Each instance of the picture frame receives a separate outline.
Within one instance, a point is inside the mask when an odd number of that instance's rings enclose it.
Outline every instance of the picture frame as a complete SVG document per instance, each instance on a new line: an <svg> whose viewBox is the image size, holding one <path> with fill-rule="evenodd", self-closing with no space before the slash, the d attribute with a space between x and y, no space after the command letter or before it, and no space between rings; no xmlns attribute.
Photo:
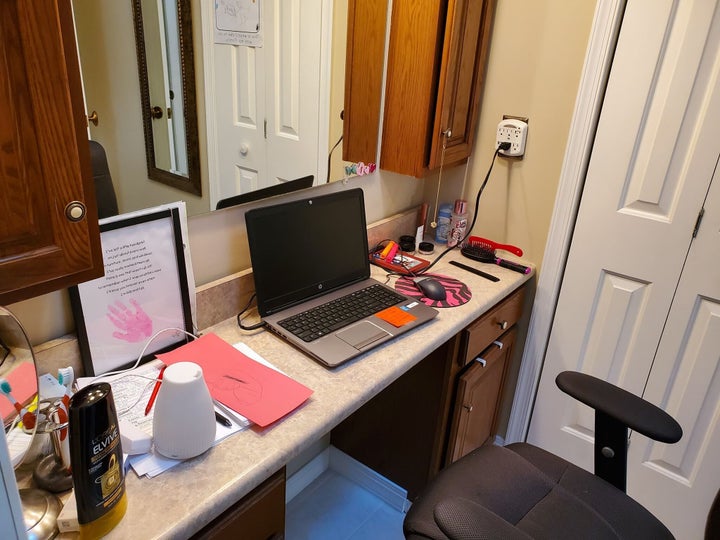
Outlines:
<svg viewBox="0 0 720 540"><path fill-rule="evenodd" d="M131 367L151 360L155 354L169 351L187 342L193 332L193 321L180 208L167 206L101 220L100 230L105 276L69 288L71 305L76 325L78 340L85 376L94 376Z"/></svg>

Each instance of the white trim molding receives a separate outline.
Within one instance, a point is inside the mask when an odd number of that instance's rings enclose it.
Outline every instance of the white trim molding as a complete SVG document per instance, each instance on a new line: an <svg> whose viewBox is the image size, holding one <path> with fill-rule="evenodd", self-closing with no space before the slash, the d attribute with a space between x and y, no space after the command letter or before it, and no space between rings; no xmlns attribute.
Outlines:
<svg viewBox="0 0 720 540"><path fill-rule="evenodd" d="M522 441L526 438L554 315L590 155L608 76L625 7L626 0L598 0L596 7L563 163L541 271L538 283L511 413L505 438L506 443Z"/></svg>

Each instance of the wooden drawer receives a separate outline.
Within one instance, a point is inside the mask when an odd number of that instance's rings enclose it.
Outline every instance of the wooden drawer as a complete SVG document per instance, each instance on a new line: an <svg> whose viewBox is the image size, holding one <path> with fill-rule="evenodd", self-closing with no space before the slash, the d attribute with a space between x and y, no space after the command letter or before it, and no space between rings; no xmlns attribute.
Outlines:
<svg viewBox="0 0 720 540"><path fill-rule="evenodd" d="M285 466L273 475L195 535L191 540L233 540L240 538L251 540L279 540L284 538L285 526L285 489L286 483Z"/></svg>
<svg viewBox="0 0 720 540"><path fill-rule="evenodd" d="M501 336L499 342L488 347L481 355L482 361L473 361L462 373L458 379L457 393L448 450L449 463L458 459L491 439L496 432L497 414L509 358L512 354L517 329L512 328Z"/></svg>
<svg viewBox="0 0 720 540"><path fill-rule="evenodd" d="M524 296L524 287L521 287L465 329L462 333L462 341L458 361L462 367L472 361L495 340L499 337L517 322L521 315Z"/></svg>

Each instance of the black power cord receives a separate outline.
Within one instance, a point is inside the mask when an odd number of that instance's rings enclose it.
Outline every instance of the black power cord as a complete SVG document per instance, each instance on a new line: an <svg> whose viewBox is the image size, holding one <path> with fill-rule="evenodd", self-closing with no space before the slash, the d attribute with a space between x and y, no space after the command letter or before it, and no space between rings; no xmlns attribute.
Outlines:
<svg viewBox="0 0 720 540"><path fill-rule="evenodd" d="M496 157L501 150L507 150L511 148L510 142L501 142L493 154L490 166L487 172L483 182L476 195L474 215L471 224L466 230L464 237L454 246L447 248L441 253L426 267L416 273L409 272L405 274L393 274L403 276L418 276L424 274L429 270L448 253L453 250L462 246L471 233L475 225L477 219L480 199L481 195L484 190L492 171Z"/></svg>
<svg viewBox="0 0 720 540"><path fill-rule="evenodd" d="M249 331L258 329L264 327L266 323L262 321L250 326L244 326L242 323L243 319L241 317L249 308L256 296L256 293L253 293L245 307L239 312L236 318L238 326L243 330Z"/></svg>
<svg viewBox="0 0 720 540"><path fill-rule="evenodd" d="M330 172L332 154L343 139L343 135L342 134L330 151L328 155L327 166L327 172L326 183L330 183L330 178L331 170Z"/></svg>

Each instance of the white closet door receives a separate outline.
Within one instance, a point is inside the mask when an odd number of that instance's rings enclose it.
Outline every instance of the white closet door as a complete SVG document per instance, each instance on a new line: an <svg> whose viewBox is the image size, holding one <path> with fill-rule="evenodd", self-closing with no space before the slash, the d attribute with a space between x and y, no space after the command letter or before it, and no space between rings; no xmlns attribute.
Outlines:
<svg viewBox="0 0 720 540"><path fill-rule="evenodd" d="M645 398L656 403L663 403L666 410L678 420L684 431L682 441L673 445L658 444L646 438L632 435L628 461L628 493L644 505L658 513L669 528L680 533L679 538L702 538L709 507L720 486L720 338L720 171L716 170L706 203L703 220L688 255L648 381Z"/></svg>
<svg viewBox="0 0 720 540"><path fill-rule="evenodd" d="M627 6L605 98L551 334L527 441L541 446L585 468L593 470L593 411L560 392L554 381L557 374L566 369L578 370L607 380L642 396L692 239L692 231L709 186L720 149L720 87L718 77L720 18L716 1L630 0ZM674 414L667 392L647 395L654 402ZM628 480L630 493L641 494L652 485L639 485L633 471ZM666 509L638 496L664 523ZM663 496L686 509L679 492L670 490ZM666 470L647 469L658 477L666 478ZM662 384L671 385L675 374L671 370ZM684 539L684 529L672 531Z"/></svg>
<svg viewBox="0 0 720 540"><path fill-rule="evenodd" d="M235 46L224 44L211 44L213 68L205 70L214 74L212 84L207 91L212 92L209 114L215 114L208 126L215 131L211 138L216 146L209 153L215 181L211 183L211 205L216 204L217 200L311 174L317 175L319 127L322 0L266 0L261 4L263 43L262 47ZM212 10L206 10L206 16L212 16Z"/></svg>
<svg viewBox="0 0 720 540"><path fill-rule="evenodd" d="M272 58L273 69L266 72L267 164L266 185L272 185L312 174L317 177L320 107L327 109L330 103L320 103L321 23L321 0L273 0L265 2L264 6L271 9L270 17L273 25L273 38L266 41L267 52Z"/></svg>

